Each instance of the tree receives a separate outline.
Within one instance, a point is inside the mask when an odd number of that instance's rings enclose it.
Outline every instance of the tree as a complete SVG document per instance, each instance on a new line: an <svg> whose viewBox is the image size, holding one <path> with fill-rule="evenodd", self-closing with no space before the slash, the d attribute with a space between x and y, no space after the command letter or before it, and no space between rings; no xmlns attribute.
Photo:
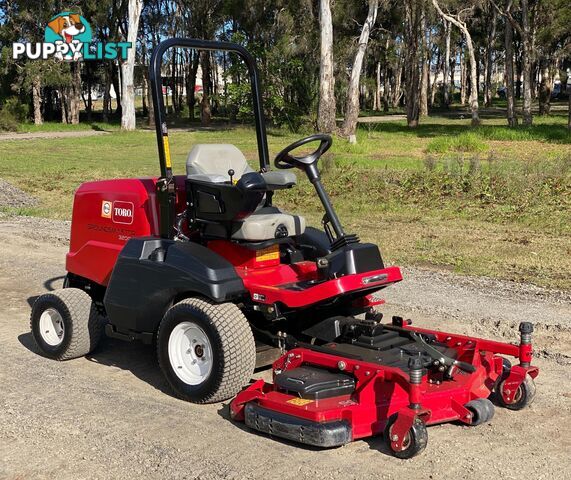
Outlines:
<svg viewBox="0 0 571 480"><path fill-rule="evenodd" d="M472 119L472 126L480 125L478 98L478 85L477 64L475 56L475 51L471 36L466 23L462 18L468 12L473 13L473 8L474 7L462 10L458 14L454 15L448 13L444 13L437 0L431 0L436 10L442 18L456 26L461 32L465 40L469 58L470 68L470 104Z"/></svg>
<svg viewBox="0 0 571 480"><path fill-rule="evenodd" d="M126 41L131 43L132 47L128 49L127 57L121 64L121 78L122 82L121 93L121 105L122 109L121 120L121 128L124 130L134 130L136 126L135 106L134 68L136 53L136 42L138 35L139 22L144 0L129 0L128 5L128 21Z"/></svg>
<svg viewBox="0 0 571 480"><path fill-rule="evenodd" d="M491 107L492 103L492 76L493 64L494 44L496 36L497 16L496 10L492 7L490 14L491 16L489 25L487 30L486 47L485 56L486 54L486 63L484 85L484 103L486 107Z"/></svg>
<svg viewBox="0 0 571 480"><path fill-rule="evenodd" d="M522 109L523 117L523 124L527 126L531 126L533 121L532 110L532 66L534 52L530 22L530 17L529 0L520 0L520 6L521 22L516 21L512 13L512 0L509 0L505 10L501 10L493 0L491 1L495 9L506 18L512 28L516 30L521 38L522 48L522 62L523 85L523 105Z"/></svg>
<svg viewBox="0 0 571 480"><path fill-rule="evenodd" d="M320 46L320 67L319 90L319 98L317 122L319 132L330 133L336 131L336 105L334 91L334 84L335 80L334 73L333 48L333 29L332 18L329 0L320 0L319 5L319 19L321 43Z"/></svg>
<svg viewBox="0 0 571 480"><path fill-rule="evenodd" d="M416 0L404 0L405 17L404 54L404 76L406 105L407 125L412 128L417 128L419 121L419 107L420 75L419 69L420 53L420 42L419 38L422 33L420 29L421 21L423 10L421 3Z"/></svg>
<svg viewBox="0 0 571 480"><path fill-rule="evenodd" d="M506 20L505 25L505 69L506 91L507 109L506 113L509 127L516 127L518 122L515 110L514 89L514 69L513 46L513 29L511 23ZM512 2L509 0L507 8L508 13L511 8Z"/></svg>
<svg viewBox="0 0 571 480"><path fill-rule="evenodd" d="M359 88L361 72L364 57L367 47L371 30L376 21L378 9L379 0L369 0L368 5L369 5L368 14L362 28L357 49L352 67L350 79L347 92L346 111L342 129L342 134L349 138L350 143L356 143L356 131L359 112Z"/></svg>
<svg viewBox="0 0 571 480"><path fill-rule="evenodd" d="M443 69L443 104L445 107L449 107L451 102L450 95L450 54L451 32L450 23L444 20L445 30L445 55Z"/></svg>

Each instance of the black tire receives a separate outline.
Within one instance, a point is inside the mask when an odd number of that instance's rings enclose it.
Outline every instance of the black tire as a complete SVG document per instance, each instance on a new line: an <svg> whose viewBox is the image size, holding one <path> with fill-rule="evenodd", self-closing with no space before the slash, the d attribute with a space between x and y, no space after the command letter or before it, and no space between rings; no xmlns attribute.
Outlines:
<svg viewBox="0 0 571 480"><path fill-rule="evenodd" d="M231 303L217 304L204 299L188 298L174 305L168 310L160 324L157 336L157 350L159 364L168 382L177 396L181 399L195 403L213 403L225 400L234 396L248 383L255 368L256 350L253 334L246 318L237 306ZM174 329L184 322L188 322L199 327L209 342L211 358L209 362L211 369L199 383L191 384L186 382L176 373L169 356L169 340Z"/></svg>
<svg viewBox="0 0 571 480"><path fill-rule="evenodd" d="M512 363L506 358L502 356L502 371L499 377L496 380L492 392L488 398L496 403L496 393L499 385L506 379L507 379L511 371Z"/></svg>
<svg viewBox="0 0 571 480"><path fill-rule="evenodd" d="M489 421L493 418L495 412L495 408L493 404L489 399L485 398L479 398L472 401L465 405L472 415L470 426L475 426L480 425Z"/></svg>
<svg viewBox="0 0 571 480"><path fill-rule="evenodd" d="M37 298L32 307L30 322L31 333L38 349L47 357L58 360L67 360L84 356L93 351L100 341L102 334L102 323L90 296L82 290L73 288L65 288L44 294ZM49 331L40 330L40 325L45 325L42 315L46 318L55 315L59 326L64 325L58 337L61 341L50 341Z"/></svg>
<svg viewBox="0 0 571 480"><path fill-rule="evenodd" d="M402 444L402 448L398 451L393 449L391 442L391 429L397 418L397 414L393 414L389 419L385 427L384 434L385 441L391 453L396 457L402 459L409 459L421 453L426 447L428 440L428 434L426 426L424 422L418 418L416 418L412 426L407 433L405 439Z"/></svg>
<svg viewBox="0 0 571 480"><path fill-rule="evenodd" d="M497 390L496 399L499 405L505 408L516 411L524 408L532 403L535 397L536 391L536 386L532 376L526 375L525 379L518 388L514 394L510 397L510 401L506 401L500 393L503 389L504 381L500 383Z"/></svg>

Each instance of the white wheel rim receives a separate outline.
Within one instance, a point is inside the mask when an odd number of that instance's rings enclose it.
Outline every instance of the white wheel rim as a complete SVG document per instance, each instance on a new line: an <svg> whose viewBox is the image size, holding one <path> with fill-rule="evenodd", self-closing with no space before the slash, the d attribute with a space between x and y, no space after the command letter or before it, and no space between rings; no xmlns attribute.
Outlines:
<svg viewBox="0 0 571 480"><path fill-rule="evenodd" d="M57 346L61 344L64 337L65 329L63 319L60 313L55 308L48 308L41 314L39 322L39 329L41 337L49 346Z"/></svg>
<svg viewBox="0 0 571 480"><path fill-rule="evenodd" d="M210 374L213 362L211 344L205 332L194 322L186 321L178 324L172 331L169 337L168 346L169 361L173 370L180 380L189 385L198 385L204 382Z"/></svg>

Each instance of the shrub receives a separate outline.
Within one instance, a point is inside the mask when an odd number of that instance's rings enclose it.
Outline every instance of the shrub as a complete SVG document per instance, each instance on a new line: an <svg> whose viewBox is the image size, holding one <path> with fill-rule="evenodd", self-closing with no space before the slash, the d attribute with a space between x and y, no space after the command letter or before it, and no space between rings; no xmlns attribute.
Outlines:
<svg viewBox="0 0 571 480"><path fill-rule="evenodd" d="M16 131L19 124L24 122L27 118L28 112L28 107L26 104L22 104L17 97L9 97L4 103L4 104L0 110L0 130L5 131Z"/></svg>
<svg viewBox="0 0 571 480"><path fill-rule="evenodd" d="M11 97L6 100L2 109L4 111L6 111L13 116L15 120L19 123L26 121L29 112L29 108L27 104L21 103L17 97Z"/></svg>
<svg viewBox="0 0 571 480"><path fill-rule="evenodd" d="M490 147L477 134L470 132L451 137L446 136L434 138L427 146L426 151L428 153L444 154L450 152L457 152L468 153L481 152L486 150Z"/></svg>
<svg viewBox="0 0 571 480"><path fill-rule="evenodd" d="M18 122L10 112L6 110L0 110L0 131L17 131L18 127Z"/></svg>

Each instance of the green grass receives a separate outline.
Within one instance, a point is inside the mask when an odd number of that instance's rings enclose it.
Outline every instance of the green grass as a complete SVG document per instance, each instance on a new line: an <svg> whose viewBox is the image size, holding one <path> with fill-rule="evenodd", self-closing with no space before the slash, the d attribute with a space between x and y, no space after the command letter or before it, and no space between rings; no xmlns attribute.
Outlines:
<svg viewBox="0 0 571 480"><path fill-rule="evenodd" d="M36 125L32 123L24 123L19 125L18 129L18 133L54 132L58 132L96 130L114 131L119 129L119 124L114 124L99 122L72 124L63 124L59 122L46 122L41 125Z"/></svg>
<svg viewBox="0 0 571 480"><path fill-rule="evenodd" d="M401 120L360 125L357 145L336 137L333 148L322 158L323 179L347 231L358 233L363 239L380 243L386 262L451 270L463 274L486 275L571 290L571 137L565 128L564 115L535 119L534 127L511 130L503 127L503 119L491 120L475 130L469 126L469 119L425 118L420 128L411 131ZM155 137L153 131L119 132L115 126L98 125L111 133L103 136L19 141L0 141L0 166L3 178L40 199L38 206L4 212L66 219L70 218L73 194L78 185L87 180L157 175L158 167ZM229 142L239 146L254 167L258 158L255 134L250 127L217 127L210 131L171 131L171 148L175 173L183 173L187 153L196 142ZM309 182L298 172L299 184L295 189L276 193L275 203L306 216L312 224L319 225L322 209ZM303 135L271 129L268 137L271 156Z"/></svg>

